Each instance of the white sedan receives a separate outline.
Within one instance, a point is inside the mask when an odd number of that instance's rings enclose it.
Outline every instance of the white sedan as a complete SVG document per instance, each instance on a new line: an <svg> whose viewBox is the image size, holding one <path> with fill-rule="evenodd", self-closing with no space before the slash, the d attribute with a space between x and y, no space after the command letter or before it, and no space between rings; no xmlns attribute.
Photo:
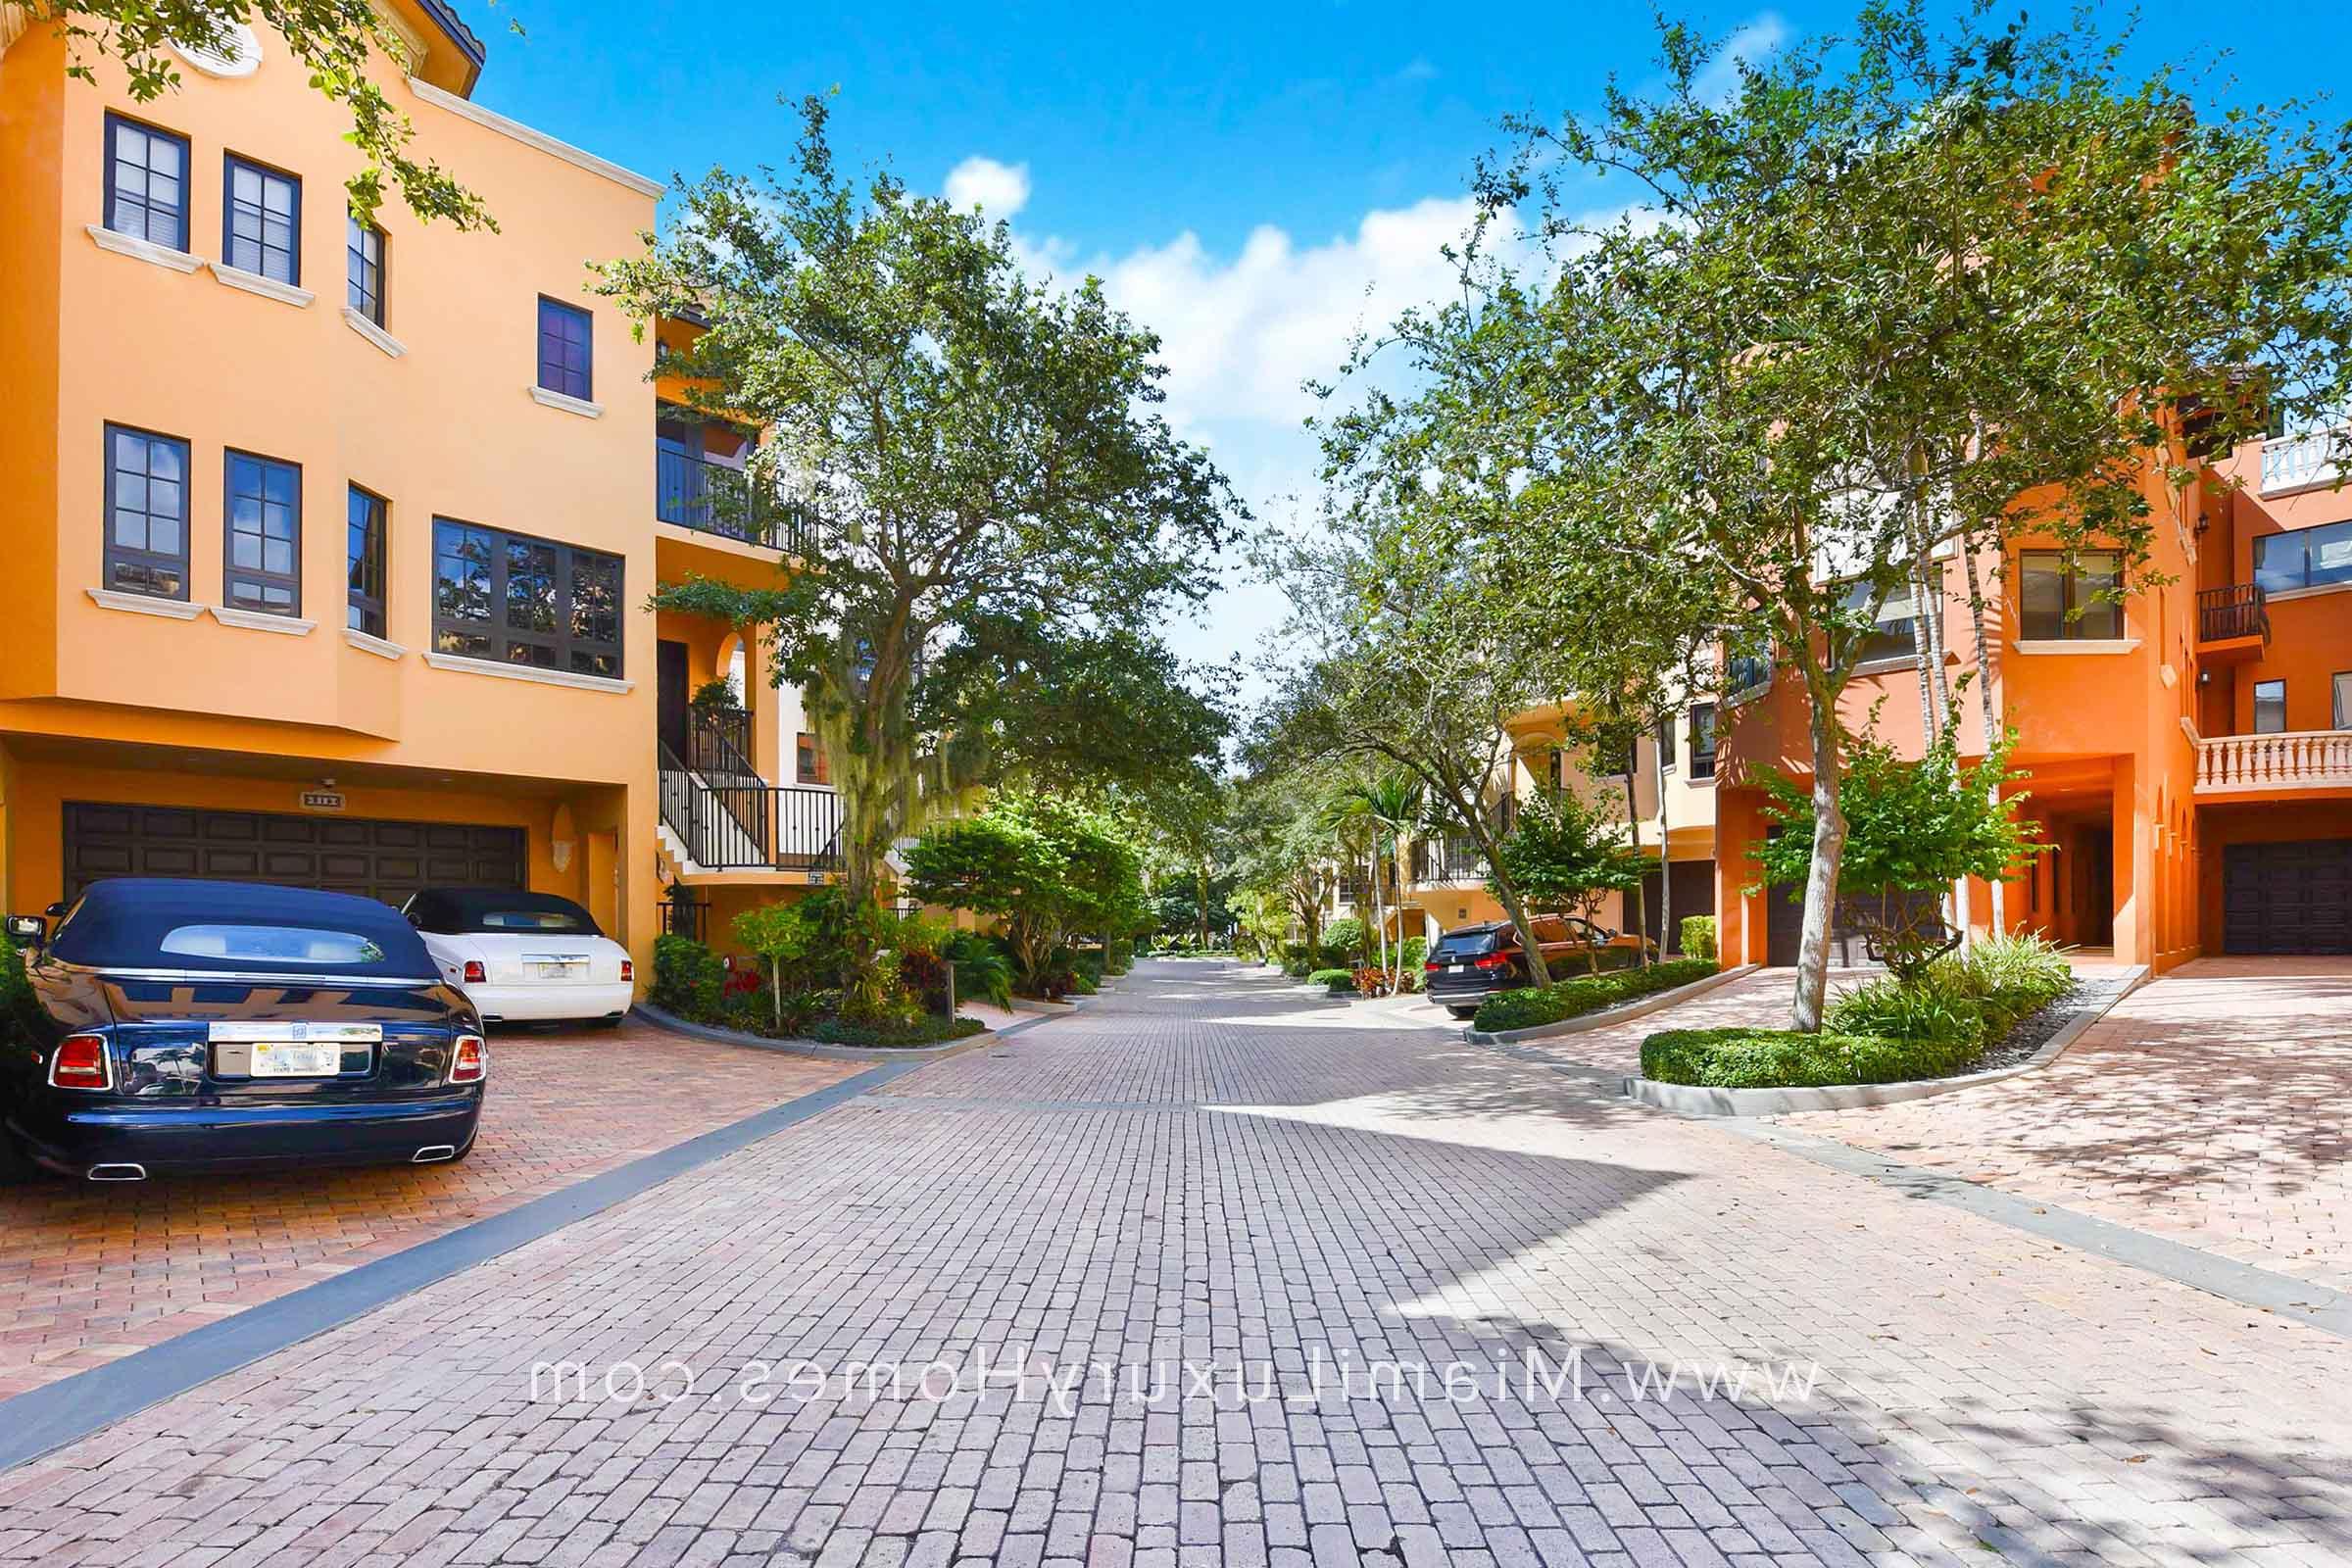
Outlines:
<svg viewBox="0 0 2352 1568"><path fill-rule="evenodd" d="M418 933L447 982L463 991L486 1023L540 1021L617 1022L633 1002L634 970L626 949L602 934L592 916L577 904L557 896L490 889L429 889L412 896L401 911Z"/></svg>

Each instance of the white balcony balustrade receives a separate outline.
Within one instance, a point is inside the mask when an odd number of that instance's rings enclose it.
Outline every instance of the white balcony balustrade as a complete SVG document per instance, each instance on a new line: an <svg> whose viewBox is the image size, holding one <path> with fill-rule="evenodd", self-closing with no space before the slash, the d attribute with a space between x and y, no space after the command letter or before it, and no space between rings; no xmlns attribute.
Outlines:
<svg viewBox="0 0 2352 1568"><path fill-rule="evenodd" d="M2196 792L2200 795L2265 792L2313 788L2352 790L2352 729L2215 737L2197 740L2198 765Z"/></svg>

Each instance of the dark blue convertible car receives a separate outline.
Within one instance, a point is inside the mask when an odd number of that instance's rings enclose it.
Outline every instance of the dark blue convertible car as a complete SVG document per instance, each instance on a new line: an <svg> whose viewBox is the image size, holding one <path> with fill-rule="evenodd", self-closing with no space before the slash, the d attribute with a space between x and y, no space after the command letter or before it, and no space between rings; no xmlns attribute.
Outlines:
<svg viewBox="0 0 2352 1568"><path fill-rule="evenodd" d="M20 1152L51 1170L81 1179L130 1181L167 1173L381 1162L423 1163L463 1159L473 1146L489 1065L479 1021L463 994L443 982L419 936L391 906L356 896L251 884L126 877L93 884L51 934L42 918L11 917L11 936L23 944L32 998L12 1033L33 1038L0 1047L0 1128Z"/></svg>

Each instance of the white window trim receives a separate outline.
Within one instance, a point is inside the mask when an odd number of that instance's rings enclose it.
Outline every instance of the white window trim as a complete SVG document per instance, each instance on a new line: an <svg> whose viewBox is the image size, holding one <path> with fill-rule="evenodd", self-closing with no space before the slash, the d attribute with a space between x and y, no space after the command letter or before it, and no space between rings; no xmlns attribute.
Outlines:
<svg viewBox="0 0 2352 1568"><path fill-rule="evenodd" d="M622 695L633 689L633 680L585 675L567 671L552 670L426 651L420 656L434 668Z"/></svg>
<svg viewBox="0 0 2352 1568"><path fill-rule="evenodd" d="M220 261L216 260L206 263L219 282L241 290L300 308L308 308L317 296L311 291L230 266Z"/></svg>
<svg viewBox="0 0 2352 1568"><path fill-rule="evenodd" d="M408 652L406 648L389 640L352 628L346 627L343 634L348 644L356 649L389 661L398 661Z"/></svg>
<svg viewBox="0 0 2352 1568"><path fill-rule="evenodd" d="M1920 661L1916 654L1912 654L1870 661L1856 664L1850 673L1855 676L1862 676L1915 669L1919 666Z"/></svg>
<svg viewBox="0 0 2352 1568"><path fill-rule="evenodd" d="M605 411L602 405L534 385L528 388L531 398L542 405L591 418L601 418Z"/></svg>
<svg viewBox="0 0 2352 1568"><path fill-rule="evenodd" d="M402 342L356 309L347 306L342 309L342 318L348 326L388 357L396 359L405 355L408 349Z"/></svg>
<svg viewBox="0 0 2352 1568"><path fill-rule="evenodd" d="M193 620L208 608L204 603L185 600L173 600L92 587L85 590L92 601L104 609L186 620Z"/></svg>
<svg viewBox="0 0 2352 1568"><path fill-rule="evenodd" d="M2015 653L2026 656L2058 656L2069 655L2117 656L2130 654L2139 648L2141 639L2135 637L2105 639L2014 640L2010 646Z"/></svg>
<svg viewBox="0 0 2352 1568"><path fill-rule="evenodd" d="M218 605L206 607L216 620L226 626L296 636L308 635L315 627L316 621L303 618Z"/></svg>
<svg viewBox="0 0 2352 1568"><path fill-rule="evenodd" d="M2331 594L2352 593L2352 581L2313 585L2266 593L2266 602L2270 604L2284 603Z"/></svg>
<svg viewBox="0 0 2352 1568"><path fill-rule="evenodd" d="M202 257L157 244L138 237L118 232L97 224L89 224L84 228L99 248L183 273L190 273L206 264Z"/></svg>

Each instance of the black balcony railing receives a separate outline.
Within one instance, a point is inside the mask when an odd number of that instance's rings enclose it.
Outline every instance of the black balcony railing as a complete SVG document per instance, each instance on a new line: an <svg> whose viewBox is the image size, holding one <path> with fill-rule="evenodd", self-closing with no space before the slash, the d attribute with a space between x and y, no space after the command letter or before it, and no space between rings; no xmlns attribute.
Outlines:
<svg viewBox="0 0 2352 1568"><path fill-rule="evenodd" d="M839 796L831 790L752 782L713 782L692 770L665 746L661 748L660 808L664 824L681 840L691 860L705 870L767 868L819 872L839 869L842 817Z"/></svg>
<svg viewBox="0 0 2352 1568"><path fill-rule="evenodd" d="M741 468L701 459L665 441L657 446L657 519L674 525L783 551L802 559L809 555L816 539L815 518L810 509L759 492Z"/></svg>
<svg viewBox="0 0 2352 1568"><path fill-rule="evenodd" d="M2256 636L2270 638L2266 592L2259 584L2238 584L2198 592L2198 641L2208 643Z"/></svg>
<svg viewBox="0 0 2352 1568"><path fill-rule="evenodd" d="M1421 883L1448 883L1483 879L1486 873L1485 862L1473 839L1448 837L1436 841L1416 840L1412 847L1413 879Z"/></svg>
<svg viewBox="0 0 2352 1568"><path fill-rule="evenodd" d="M688 766L707 777L730 781L762 776L750 758L752 747L750 711L740 709L701 709L694 712L688 736L689 746Z"/></svg>

